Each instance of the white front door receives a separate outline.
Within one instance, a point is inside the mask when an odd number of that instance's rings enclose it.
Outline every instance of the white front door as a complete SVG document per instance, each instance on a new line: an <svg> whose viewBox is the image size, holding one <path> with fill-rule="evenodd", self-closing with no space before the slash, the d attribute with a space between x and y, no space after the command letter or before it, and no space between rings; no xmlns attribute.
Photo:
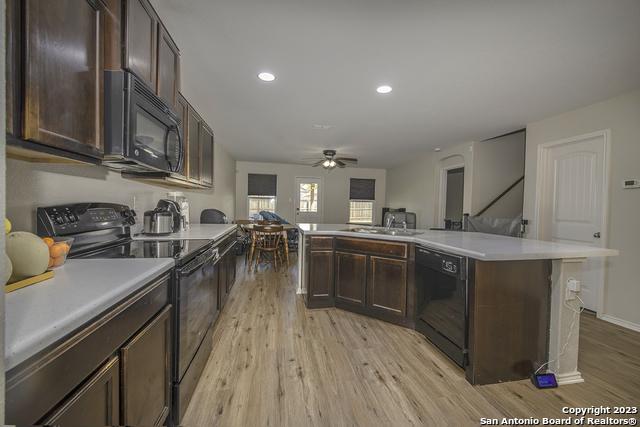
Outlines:
<svg viewBox="0 0 640 427"><path fill-rule="evenodd" d="M296 191L296 200L295 207L296 223L322 223L322 217L321 178L297 177L295 185Z"/></svg>
<svg viewBox="0 0 640 427"><path fill-rule="evenodd" d="M594 246L604 246L606 229L605 222L606 178L607 132L600 132L552 144L546 150L545 197L542 221L545 234L544 238L557 242ZM586 308L596 312L600 310L601 301L604 284L604 263L602 258L587 259L584 265L580 296Z"/></svg>

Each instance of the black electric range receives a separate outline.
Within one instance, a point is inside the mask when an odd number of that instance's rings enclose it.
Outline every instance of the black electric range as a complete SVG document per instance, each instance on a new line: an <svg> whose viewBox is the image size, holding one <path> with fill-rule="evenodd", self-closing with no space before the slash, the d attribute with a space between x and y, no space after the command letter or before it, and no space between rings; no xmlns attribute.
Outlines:
<svg viewBox="0 0 640 427"><path fill-rule="evenodd" d="M211 240L132 240L131 227L135 225L135 212L125 205L98 202L100 203L81 203L37 208L38 234L42 236L73 238L69 258L174 258L176 264L172 274L171 297L173 326L171 376L172 403L171 416L175 425L179 424L191 398L213 345L211 337L212 326L220 311L218 303L218 262L221 256Z"/></svg>
<svg viewBox="0 0 640 427"><path fill-rule="evenodd" d="M74 258L92 259L105 258L174 258L178 265L188 261L207 247L211 245L211 240L126 240L121 243L82 253L70 255Z"/></svg>

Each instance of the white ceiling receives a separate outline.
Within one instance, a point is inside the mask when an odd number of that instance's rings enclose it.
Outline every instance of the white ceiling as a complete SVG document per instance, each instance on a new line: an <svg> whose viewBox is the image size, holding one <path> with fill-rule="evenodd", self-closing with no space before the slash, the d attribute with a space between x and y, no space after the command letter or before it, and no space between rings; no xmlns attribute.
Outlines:
<svg viewBox="0 0 640 427"><path fill-rule="evenodd" d="M392 167L428 150L472 140L480 140L524 127L528 123L640 87L640 0L504 0L500 1L356 0L153 0L154 5L182 51L182 91L213 128L218 141L238 160L297 162L326 148L336 148L339 154L360 157L360 167ZM266 70L276 73L276 82L264 83L255 78L258 72ZM385 82L395 89L388 95L378 95L374 89ZM313 124L335 125L329 130L315 130Z"/></svg>

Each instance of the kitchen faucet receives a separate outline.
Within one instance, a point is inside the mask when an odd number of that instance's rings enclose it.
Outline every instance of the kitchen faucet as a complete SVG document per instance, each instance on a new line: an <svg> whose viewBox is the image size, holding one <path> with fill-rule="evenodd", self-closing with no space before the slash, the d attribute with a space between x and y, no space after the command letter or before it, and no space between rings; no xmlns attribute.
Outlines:
<svg viewBox="0 0 640 427"><path fill-rule="evenodd" d="M385 225L386 229L390 229L393 223L395 223L395 215L389 215L387 218L386 223Z"/></svg>

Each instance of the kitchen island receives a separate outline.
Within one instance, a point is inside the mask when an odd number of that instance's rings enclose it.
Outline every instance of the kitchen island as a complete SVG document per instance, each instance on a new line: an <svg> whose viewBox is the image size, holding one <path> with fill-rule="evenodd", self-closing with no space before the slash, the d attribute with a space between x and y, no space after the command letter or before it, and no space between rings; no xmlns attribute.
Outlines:
<svg viewBox="0 0 640 427"><path fill-rule="evenodd" d="M335 224L298 224L302 234L299 261L300 274L298 292L303 294L307 308L336 307L375 317L417 330L427 337L465 370L468 381L474 384L485 384L526 378L539 367L548 363L549 370L555 372L561 385L583 381L577 366L579 331L579 305L574 292L567 290L569 279L573 285L580 280L583 262L586 258L618 255L615 250L561 244L480 233L420 230L394 231L377 228ZM461 305L442 307L443 300L438 301L440 318L434 320L441 328L432 329L423 320L434 314L433 305L427 305L434 279L429 272L441 269L441 293L449 285L452 296L448 301L461 301ZM442 263L431 270L416 267L416 258L425 265L435 259Z"/></svg>

